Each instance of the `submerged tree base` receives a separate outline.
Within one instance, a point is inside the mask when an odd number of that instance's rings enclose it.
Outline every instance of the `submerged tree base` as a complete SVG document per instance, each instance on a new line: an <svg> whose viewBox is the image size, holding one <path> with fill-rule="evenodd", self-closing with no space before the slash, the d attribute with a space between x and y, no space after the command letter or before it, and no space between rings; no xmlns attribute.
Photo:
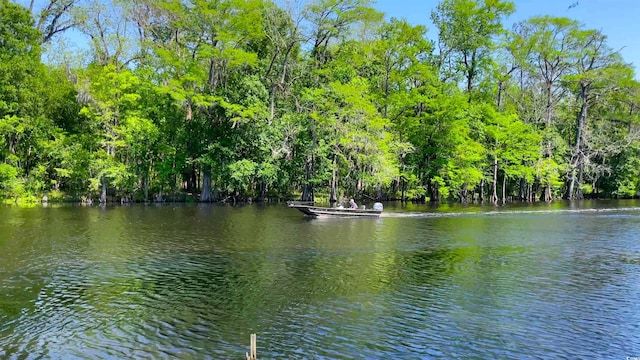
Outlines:
<svg viewBox="0 0 640 360"><path fill-rule="evenodd" d="M163 193L161 200L156 196L152 199L145 201L142 196L120 196L108 195L104 203L100 203L100 194L84 195L70 195L57 191L38 196L27 194L17 197L1 198L1 204L25 207L72 204L76 204L88 206L103 204L114 205L182 203L188 204L203 203L232 204L270 203L284 203L293 199L300 199L302 195L298 193L284 194L272 194L268 196L244 195L227 195L204 202L199 201L198 192ZM489 197L485 197L483 202L477 195L465 201L442 199L431 199L426 197L406 198L387 196L376 198L366 195L353 197L359 202L394 202L420 204L430 204L437 206L451 204L478 205L494 205L498 206L510 204L543 203L571 201L571 199L555 198L549 201L545 201L535 198L530 201L513 196L507 197L505 202L500 200L496 203L491 202ZM572 199L576 200L605 200L638 199L640 196L606 196L602 194L591 193L584 195L583 199ZM317 193L313 202L321 204L347 203L349 197L340 196L336 202L332 202L329 193Z"/></svg>

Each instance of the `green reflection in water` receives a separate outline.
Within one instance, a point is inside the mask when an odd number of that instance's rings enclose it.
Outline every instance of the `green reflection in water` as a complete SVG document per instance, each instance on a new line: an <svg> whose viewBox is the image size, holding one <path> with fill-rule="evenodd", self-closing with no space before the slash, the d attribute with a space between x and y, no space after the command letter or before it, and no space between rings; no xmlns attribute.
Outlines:
<svg viewBox="0 0 640 360"><path fill-rule="evenodd" d="M621 318L633 318L634 304L628 302L640 289L627 286L637 273L638 244L634 239L638 209L608 212L581 211L585 206L550 211L548 206L500 209L451 206L443 209L429 209L423 204L400 208L389 207L391 213L410 212L409 217L396 216L377 219L307 219L285 207L156 206L26 209L0 208L0 288L0 335L7 355L43 354L43 343L50 358L86 353L95 357L197 357L226 358L244 353L249 333L258 332L260 351L272 357L391 357L395 355L440 356L489 354L493 357L518 357L526 353L553 357L568 347L580 355L579 345L618 344L635 332L633 327L615 328ZM583 315L598 319L599 329L591 329L580 320ZM613 335L597 338L595 330ZM629 202L616 205L628 209Z"/></svg>

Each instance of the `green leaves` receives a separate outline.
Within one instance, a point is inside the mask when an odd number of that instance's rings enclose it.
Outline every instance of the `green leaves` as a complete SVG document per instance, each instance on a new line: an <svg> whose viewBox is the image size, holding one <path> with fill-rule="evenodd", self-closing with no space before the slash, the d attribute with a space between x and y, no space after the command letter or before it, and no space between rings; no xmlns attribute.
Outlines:
<svg viewBox="0 0 640 360"><path fill-rule="evenodd" d="M521 121L516 114L509 114L497 112L490 106L481 106L480 110L483 121L487 147L489 156L493 159L497 159L500 168L509 179L518 179L523 178L532 183L533 179L535 162L542 153L541 144L541 137L532 126Z"/></svg>
<svg viewBox="0 0 640 360"><path fill-rule="evenodd" d="M255 163L247 159L243 159L235 162L229 165L228 168L231 181L229 190L240 190L245 191L249 190L249 186L253 180L256 175L256 171L259 166Z"/></svg>
<svg viewBox="0 0 640 360"><path fill-rule="evenodd" d="M466 83L465 87L470 98L475 87L478 79L490 64L495 37L503 32L502 20L514 12L515 8L512 2L505 0L443 0L432 13L431 19L439 30L440 57L439 66L444 78L449 78L458 74L463 74Z"/></svg>
<svg viewBox="0 0 640 360"><path fill-rule="evenodd" d="M504 0L443 0L432 14L438 41L429 41L426 28L397 18L385 21L368 0L318 0L298 9L263 0L173 0L75 4L79 29L92 37L91 60L47 66L40 63L40 35L25 8L0 0L0 196L18 197L28 192L35 198L45 191L62 191L81 196L96 196L98 191L147 201L153 194L202 193L201 199L270 195L291 197L300 192L311 198L314 192L355 196L467 201L489 193L488 180L501 185L506 197L528 192L527 198L565 194L573 181L576 190L630 197L639 189L637 126L640 121L640 87L631 68L607 44L607 37L568 18L533 17L506 31L502 23L515 10L512 2Z"/></svg>
<svg viewBox="0 0 640 360"><path fill-rule="evenodd" d="M7 115L30 116L35 116L37 111L41 109L42 103L38 98L38 82L43 70L40 60L40 47L39 43L40 35L33 25L32 17L27 10L21 6L5 0L0 0L0 119Z"/></svg>

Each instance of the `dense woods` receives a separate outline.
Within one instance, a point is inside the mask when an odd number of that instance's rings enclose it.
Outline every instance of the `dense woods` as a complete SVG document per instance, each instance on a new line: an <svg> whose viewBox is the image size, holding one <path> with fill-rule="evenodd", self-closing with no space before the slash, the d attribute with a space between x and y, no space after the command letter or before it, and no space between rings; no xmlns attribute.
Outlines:
<svg viewBox="0 0 640 360"><path fill-rule="evenodd" d="M506 28L505 21L517 8L506 0L443 0L430 15L435 29L412 25L401 19L387 19L366 0L311 0L305 3L262 0L120 0L106 1L50 0L19 2L0 0L0 195L7 201L73 200L114 201L237 201L280 198L317 199L361 198L504 203L511 200L542 201L564 198L637 196L640 185L640 87L633 70L607 42L606 35L567 18L535 17ZM70 33L88 39L87 48L66 46L63 39Z"/></svg>

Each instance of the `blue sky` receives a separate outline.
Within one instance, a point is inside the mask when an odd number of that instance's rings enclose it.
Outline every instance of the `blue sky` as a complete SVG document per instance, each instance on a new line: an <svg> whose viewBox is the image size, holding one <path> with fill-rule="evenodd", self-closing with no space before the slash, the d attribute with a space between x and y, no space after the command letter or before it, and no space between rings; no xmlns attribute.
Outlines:
<svg viewBox="0 0 640 360"><path fill-rule="evenodd" d="M587 29L598 29L608 36L609 44L615 50L622 49L621 54L626 62L633 63L636 70L640 65L640 0L515 0L516 12L507 19L506 23L509 27L514 23L538 15L547 15L572 18L584 24ZM412 24L427 25L429 38L433 38L438 34L430 20L431 11L438 5L439 0L378 0L375 7L390 17L404 18ZM569 10L569 6L578 1L578 5Z"/></svg>
<svg viewBox="0 0 640 360"><path fill-rule="evenodd" d="M538 15L546 15L568 17L583 23L587 29L598 29L608 36L609 44L613 49L620 51L625 61L633 64L636 69L636 78L640 78L640 14L640 0L513 0L517 11L505 21L508 27L517 22ZM419 24L427 26L429 38L435 39L437 32L430 20L431 12L441 0L374 0L376 9L384 12L389 17L406 18L411 24ZM67 33L68 38L81 45L87 41L76 32ZM13 0L27 5L30 0ZM569 9L570 5L577 1L578 5ZM45 0L36 0L36 4L43 3Z"/></svg>

